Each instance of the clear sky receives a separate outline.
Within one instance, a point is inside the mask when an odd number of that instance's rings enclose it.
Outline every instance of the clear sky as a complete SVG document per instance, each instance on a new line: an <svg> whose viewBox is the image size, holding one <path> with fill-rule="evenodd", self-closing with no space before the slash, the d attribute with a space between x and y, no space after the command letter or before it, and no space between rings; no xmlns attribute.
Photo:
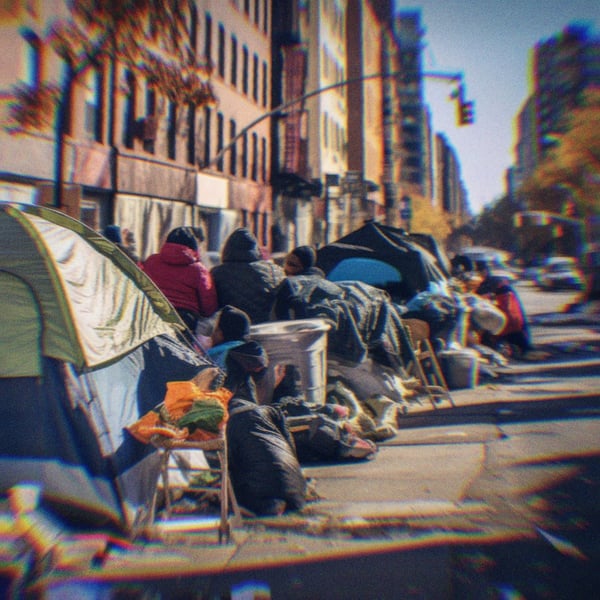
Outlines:
<svg viewBox="0 0 600 600"><path fill-rule="evenodd" d="M452 84L426 79L425 90L426 100L431 110L434 131L443 133L460 158L463 180L468 191L471 209L474 213L505 193L505 170L514 163L515 118L532 89L531 78L532 50L536 43L559 32L567 25L574 22L587 24L598 35L600 24L600 0L412 0L396 0L397 10L421 9L421 25L424 31L423 67L425 71L463 72L467 99L475 102L475 125L457 127L456 102L449 100Z"/></svg>

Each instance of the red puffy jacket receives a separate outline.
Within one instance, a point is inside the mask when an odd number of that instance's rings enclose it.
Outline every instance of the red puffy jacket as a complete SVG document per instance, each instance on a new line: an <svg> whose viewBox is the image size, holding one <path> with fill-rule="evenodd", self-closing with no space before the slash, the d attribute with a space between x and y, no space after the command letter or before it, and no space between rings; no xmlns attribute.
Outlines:
<svg viewBox="0 0 600 600"><path fill-rule="evenodd" d="M142 265L142 269L154 282L176 309L185 309L193 311L204 317L208 317L215 313L218 308L216 289L210 271L200 261L198 253L185 245L166 242L158 253L149 256Z"/></svg>

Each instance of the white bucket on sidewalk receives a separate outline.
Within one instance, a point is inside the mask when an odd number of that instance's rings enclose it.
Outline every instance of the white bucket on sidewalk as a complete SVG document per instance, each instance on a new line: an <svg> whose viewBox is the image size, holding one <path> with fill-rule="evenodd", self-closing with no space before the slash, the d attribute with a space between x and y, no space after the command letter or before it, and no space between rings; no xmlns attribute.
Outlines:
<svg viewBox="0 0 600 600"><path fill-rule="evenodd" d="M292 364L298 367L301 375L301 382L308 403L324 404L326 399L327 349L327 332L331 326L322 319L302 319L287 321L274 321L250 326L250 337L262 344L269 357L270 364Z"/></svg>

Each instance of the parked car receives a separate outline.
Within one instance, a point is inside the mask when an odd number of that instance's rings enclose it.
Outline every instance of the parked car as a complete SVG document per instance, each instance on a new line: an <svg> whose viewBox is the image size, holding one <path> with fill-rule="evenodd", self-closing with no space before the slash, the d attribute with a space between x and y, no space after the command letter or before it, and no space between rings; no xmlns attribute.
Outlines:
<svg viewBox="0 0 600 600"><path fill-rule="evenodd" d="M552 257L547 259L546 263L540 268L537 279L537 285L543 289L564 289L585 290L585 279L583 273L579 268L576 260L572 257Z"/></svg>

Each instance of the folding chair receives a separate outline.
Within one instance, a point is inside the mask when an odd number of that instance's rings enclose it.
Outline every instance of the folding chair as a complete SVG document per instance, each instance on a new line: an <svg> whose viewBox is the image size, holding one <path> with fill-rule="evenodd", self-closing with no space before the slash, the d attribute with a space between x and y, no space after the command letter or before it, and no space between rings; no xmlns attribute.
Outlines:
<svg viewBox="0 0 600 600"><path fill-rule="evenodd" d="M229 475L226 437L223 435L217 438L205 441L177 441L161 438L153 438L152 443L161 453L160 479L162 479L165 501L164 520L169 520L172 515L173 504L172 493L174 489L183 488L189 491L213 493L217 491L220 504L220 518L218 530L218 537L219 543L230 540L232 526L239 526L241 522L241 513L232 488ZM175 468L170 465L170 459L173 454L181 450L194 451L215 451L219 461L219 468L203 467L189 467L190 472L218 473L220 475L218 489L212 486L192 483L186 485L178 484L171 484L169 476L169 472ZM158 481L152 504L152 517L154 522L156 515L156 508L158 492ZM230 524L229 515L230 504L233 512L233 518Z"/></svg>
<svg viewBox="0 0 600 600"><path fill-rule="evenodd" d="M429 324L425 321L417 319L403 319L402 321L407 331L410 346L409 351L410 359L405 368L408 374L416 376L422 384L423 390L427 395L434 409L438 408L437 404L443 400L448 400L454 408L455 404L450 392L433 347L429 338L430 332Z"/></svg>

